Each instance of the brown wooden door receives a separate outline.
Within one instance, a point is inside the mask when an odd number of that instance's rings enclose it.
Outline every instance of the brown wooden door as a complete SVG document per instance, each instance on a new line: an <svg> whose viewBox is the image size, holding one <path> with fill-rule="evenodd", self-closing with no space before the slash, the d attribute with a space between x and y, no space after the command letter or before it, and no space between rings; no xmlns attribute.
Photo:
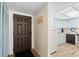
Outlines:
<svg viewBox="0 0 79 59"><path fill-rule="evenodd" d="M14 40L14 53L15 53L27 50L29 49L30 51L31 47L31 17L27 16L18 15L14 14L13 19L13 26L14 24L13 28L14 26L13 32L14 30L13 34Z"/></svg>

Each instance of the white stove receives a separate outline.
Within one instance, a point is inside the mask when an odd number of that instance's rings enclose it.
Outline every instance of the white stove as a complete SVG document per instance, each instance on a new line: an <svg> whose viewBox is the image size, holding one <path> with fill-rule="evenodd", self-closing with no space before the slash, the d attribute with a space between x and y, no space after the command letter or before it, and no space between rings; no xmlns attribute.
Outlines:
<svg viewBox="0 0 79 59"><path fill-rule="evenodd" d="M77 34L75 38L75 44L78 48L79 46L79 34Z"/></svg>

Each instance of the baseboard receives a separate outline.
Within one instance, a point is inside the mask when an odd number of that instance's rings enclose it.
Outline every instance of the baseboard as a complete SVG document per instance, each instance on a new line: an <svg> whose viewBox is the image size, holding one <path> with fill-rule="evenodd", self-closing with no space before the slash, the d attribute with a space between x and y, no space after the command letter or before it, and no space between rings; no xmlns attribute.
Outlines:
<svg viewBox="0 0 79 59"><path fill-rule="evenodd" d="M56 53L56 51L50 54L51 55L53 54Z"/></svg>
<svg viewBox="0 0 79 59"><path fill-rule="evenodd" d="M38 53L37 53L35 49L33 49L31 50L34 56L36 57L40 57Z"/></svg>
<svg viewBox="0 0 79 59"><path fill-rule="evenodd" d="M9 57L15 57L15 55L13 54L9 55L7 56Z"/></svg>
<svg viewBox="0 0 79 59"><path fill-rule="evenodd" d="M58 46L65 44L66 43L60 43L62 44L58 44Z"/></svg>

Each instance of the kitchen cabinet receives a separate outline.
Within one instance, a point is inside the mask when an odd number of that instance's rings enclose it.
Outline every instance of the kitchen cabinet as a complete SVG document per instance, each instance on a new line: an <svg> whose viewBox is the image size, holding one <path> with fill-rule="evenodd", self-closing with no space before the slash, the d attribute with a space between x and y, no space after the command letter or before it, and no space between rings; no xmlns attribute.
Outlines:
<svg viewBox="0 0 79 59"><path fill-rule="evenodd" d="M66 37L65 33L57 33L56 41L57 45L59 45L63 43L66 43Z"/></svg>
<svg viewBox="0 0 79 59"><path fill-rule="evenodd" d="M67 28L72 28L73 26L72 20L68 20L67 23Z"/></svg>
<svg viewBox="0 0 79 59"><path fill-rule="evenodd" d="M67 21L65 20L66 21L62 21L62 28L67 28Z"/></svg>
<svg viewBox="0 0 79 59"><path fill-rule="evenodd" d="M68 20L68 24L67 22L68 26L68 28L72 28L76 27L75 21L73 20Z"/></svg>
<svg viewBox="0 0 79 59"><path fill-rule="evenodd" d="M79 26L78 27L79 19L74 19L72 20L68 20L67 23L68 28L78 28Z"/></svg>
<svg viewBox="0 0 79 59"><path fill-rule="evenodd" d="M78 28L79 24L79 18L75 19L72 20L73 26L73 27Z"/></svg>
<svg viewBox="0 0 79 59"><path fill-rule="evenodd" d="M70 20L70 23L68 24L72 25L68 28L72 28L76 27L75 21L74 20Z"/></svg>
<svg viewBox="0 0 79 59"><path fill-rule="evenodd" d="M79 18L75 19L67 20L57 20L57 25L56 23L57 27L58 28L79 28Z"/></svg>
<svg viewBox="0 0 79 59"><path fill-rule="evenodd" d="M58 20L57 21L57 28L61 28L62 26L62 22Z"/></svg>
<svg viewBox="0 0 79 59"><path fill-rule="evenodd" d="M67 25L67 21L62 20L58 20L60 21L57 21L57 28L68 28Z"/></svg>

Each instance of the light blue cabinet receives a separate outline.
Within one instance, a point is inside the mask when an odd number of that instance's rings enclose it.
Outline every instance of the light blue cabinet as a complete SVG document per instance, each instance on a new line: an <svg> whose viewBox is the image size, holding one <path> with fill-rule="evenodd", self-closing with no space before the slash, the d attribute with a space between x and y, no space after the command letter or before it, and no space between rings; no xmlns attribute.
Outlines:
<svg viewBox="0 0 79 59"><path fill-rule="evenodd" d="M68 20L67 22L68 28L77 28L77 23L78 21L74 19L72 20Z"/></svg>
<svg viewBox="0 0 79 59"><path fill-rule="evenodd" d="M56 40L57 45L59 45L65 43L66 43L66 35L63 33L57 33L56 37L57 35Z"/></svg>
<svg viewBox="0 0 79 59"><path fill-rule="evenodd" d="M75 18L73 19L61 20L58 19L57 21L57 25L56 23L58 29L59 28L79 28L79 18Z"/></svg>
<svg viewBox="0 0 79 59"><path fill-rule="evenodd" d="M8 13L6 8L4 4L5 3L0 2L0 57L3 56L1 57L8 56L8 47L9 39L8 41L9 37L8 39L9 35L9 27L8 23L9 25Z"/></svg>
<svg viewBox="0 0 79 59"><path fill-rule="evenodd" d="M62 21L62 28L67 28L67 21L65 20L66 21Z"/></svg>
<svg viewBox="0 0 79 59"><path fill-rule="evenodd" d="M60 20L58 21L57 22L57 28L67 28L67 21Z"/></svg>
<svg viewBox="0 0 79 59"><path fill-rule="evenodd" d="M61 20L58 20L57 23L57 28L79 28L79 18L75 19L71 20L73 19L70 20L63 20L65 21Z"/></svg>
<svg viewBox="0 0 79 59"><path fill-rule="evenodd" d="M70 20L69 25L70 25L69 28L73 28L76 27L75 22L75 20Z"/></svg>
<svg viewBox="0 0 79 59"><path fill-rule="evenodd" d="M77 25L79 22L79 20L77 19L73 19L72 22L72 27L78 28L76 27L79 25Z"/></svg>
<svg viewBox="0 0 79 59"><path fill-rule="evenodd" d="M68 28L72 28L73 24L72 26L72 21L71 20L67 20L67 24Z"/></svg>
<svg viewBox="0 0 79 59"><path fill-rule="evenodd" d="M57 28L62 28L62 21L58 20L56 26L57 24Z"/></svg>

